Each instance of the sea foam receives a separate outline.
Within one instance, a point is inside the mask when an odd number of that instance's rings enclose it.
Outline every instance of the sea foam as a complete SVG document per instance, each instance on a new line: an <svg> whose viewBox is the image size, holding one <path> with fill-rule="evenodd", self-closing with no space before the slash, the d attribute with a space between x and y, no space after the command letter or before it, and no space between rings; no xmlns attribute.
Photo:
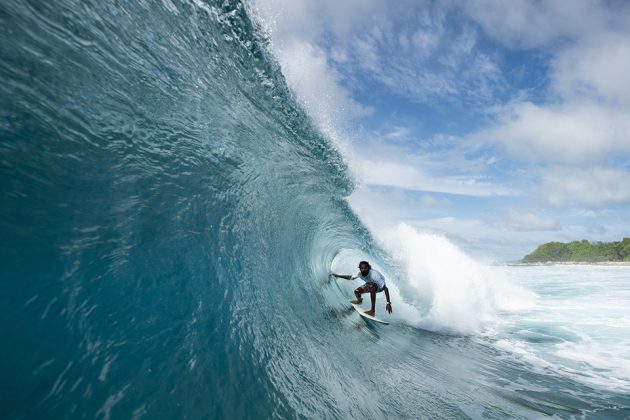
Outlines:
<svg viewBox="0 0 630 420"><path fill-rule="evenodd" d="M445 237L436 234L419 232L408 224L402 223L390 229L376 229L374 233L378 242L392 259L398 270L395 288L401 300L416 310L406 312L405 320L424 329L457 333L481 333L495 322L500 311L514 310L530 304L534 294L511 283L500 269L480 263L472 258Z"/></svg>

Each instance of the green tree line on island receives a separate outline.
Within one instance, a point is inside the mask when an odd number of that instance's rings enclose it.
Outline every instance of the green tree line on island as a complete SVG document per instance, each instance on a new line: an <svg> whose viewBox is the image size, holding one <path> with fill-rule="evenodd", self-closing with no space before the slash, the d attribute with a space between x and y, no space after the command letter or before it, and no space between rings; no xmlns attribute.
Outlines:
<svg viewBox="0 0 630 420"><path fill-rule="evenodd" d="M539 262L615 262L630 261L630 238L625 238L619 242L590 242L586 240L578 241L574 241L569 243L551 242L541 245L533 252L524 257L522 261L526 263Z"/></svg>

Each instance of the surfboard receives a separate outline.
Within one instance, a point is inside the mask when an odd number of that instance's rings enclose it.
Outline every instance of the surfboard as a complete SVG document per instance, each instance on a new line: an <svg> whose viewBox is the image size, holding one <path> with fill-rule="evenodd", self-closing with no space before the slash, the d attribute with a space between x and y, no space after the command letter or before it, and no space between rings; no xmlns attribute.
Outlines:
<svg viewBox="0 0 630 420"><path fill-rule="evenodd" d="M366 319L379 323L387 325L389 325L389 322L379 319L374 316L368 315L364 312L366 311L359 305L351 302L350 303L353 307L359 314L361 316Z"/></svg>

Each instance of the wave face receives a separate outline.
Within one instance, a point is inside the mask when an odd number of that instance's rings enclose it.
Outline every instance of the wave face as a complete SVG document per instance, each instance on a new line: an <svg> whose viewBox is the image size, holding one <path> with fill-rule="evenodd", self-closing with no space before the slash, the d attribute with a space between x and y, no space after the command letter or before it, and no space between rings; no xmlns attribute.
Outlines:
<svg viewBox="0 0 630 420"><path fill-rule="evenodd" d="M6 418L386 418L504 418L619 414L619 407L628 407L627 398L532 370L492 345L492 338L465 333L482 328L483 318L500 316L502 298L485 284L486 272L447 242L402 229L375 243L345 202L353 187L342 159L295 102L276 63L267 53L266 44L241 2L175 1L4 0L0 6L0 218L2 283L0 404ZM362 322L346 302L357 283L331 280L328 271L354 272L359 259L368 259L387 276L394 299L393 323L384 329Z"/></svg>
<svg viewBox="0 0 630 420"><path fill-rule="evenodd" d="M3 1L1 8L1 108L2 314L3 411L11 416L126 417L254 417L295 413L295 401L309 413L327 390L288 392L300 376L320 367L308 355L310 343L317 339L314 322L322 317L321 288L335 254L341 247L365 247L364 233L342 198L352 190L339 154L321 137L290 97L280 72L264 50L264 40L257 35L241 3L68 1L52 2Z"/></svg>

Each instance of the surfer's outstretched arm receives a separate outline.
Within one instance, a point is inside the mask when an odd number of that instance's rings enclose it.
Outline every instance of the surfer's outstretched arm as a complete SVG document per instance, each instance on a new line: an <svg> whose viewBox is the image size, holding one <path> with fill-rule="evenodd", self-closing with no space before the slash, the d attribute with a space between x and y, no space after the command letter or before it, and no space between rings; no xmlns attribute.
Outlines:
<svg viewBox="0 0 630 420"><path fill-rule="evenodd" d="M337 278L342 278L347 280L351 280L352 279L352 275L341 275L333 273L332 274L333 276Z"/></svg>
<svg viewBox="0 0 630 420"><path fill-rule="evenodd" d="M385 293L387 303L386 306L386 311L391 314L392 313L392 309L389 292L387 286L385 286L384 285L383 290Z"/></svg>

